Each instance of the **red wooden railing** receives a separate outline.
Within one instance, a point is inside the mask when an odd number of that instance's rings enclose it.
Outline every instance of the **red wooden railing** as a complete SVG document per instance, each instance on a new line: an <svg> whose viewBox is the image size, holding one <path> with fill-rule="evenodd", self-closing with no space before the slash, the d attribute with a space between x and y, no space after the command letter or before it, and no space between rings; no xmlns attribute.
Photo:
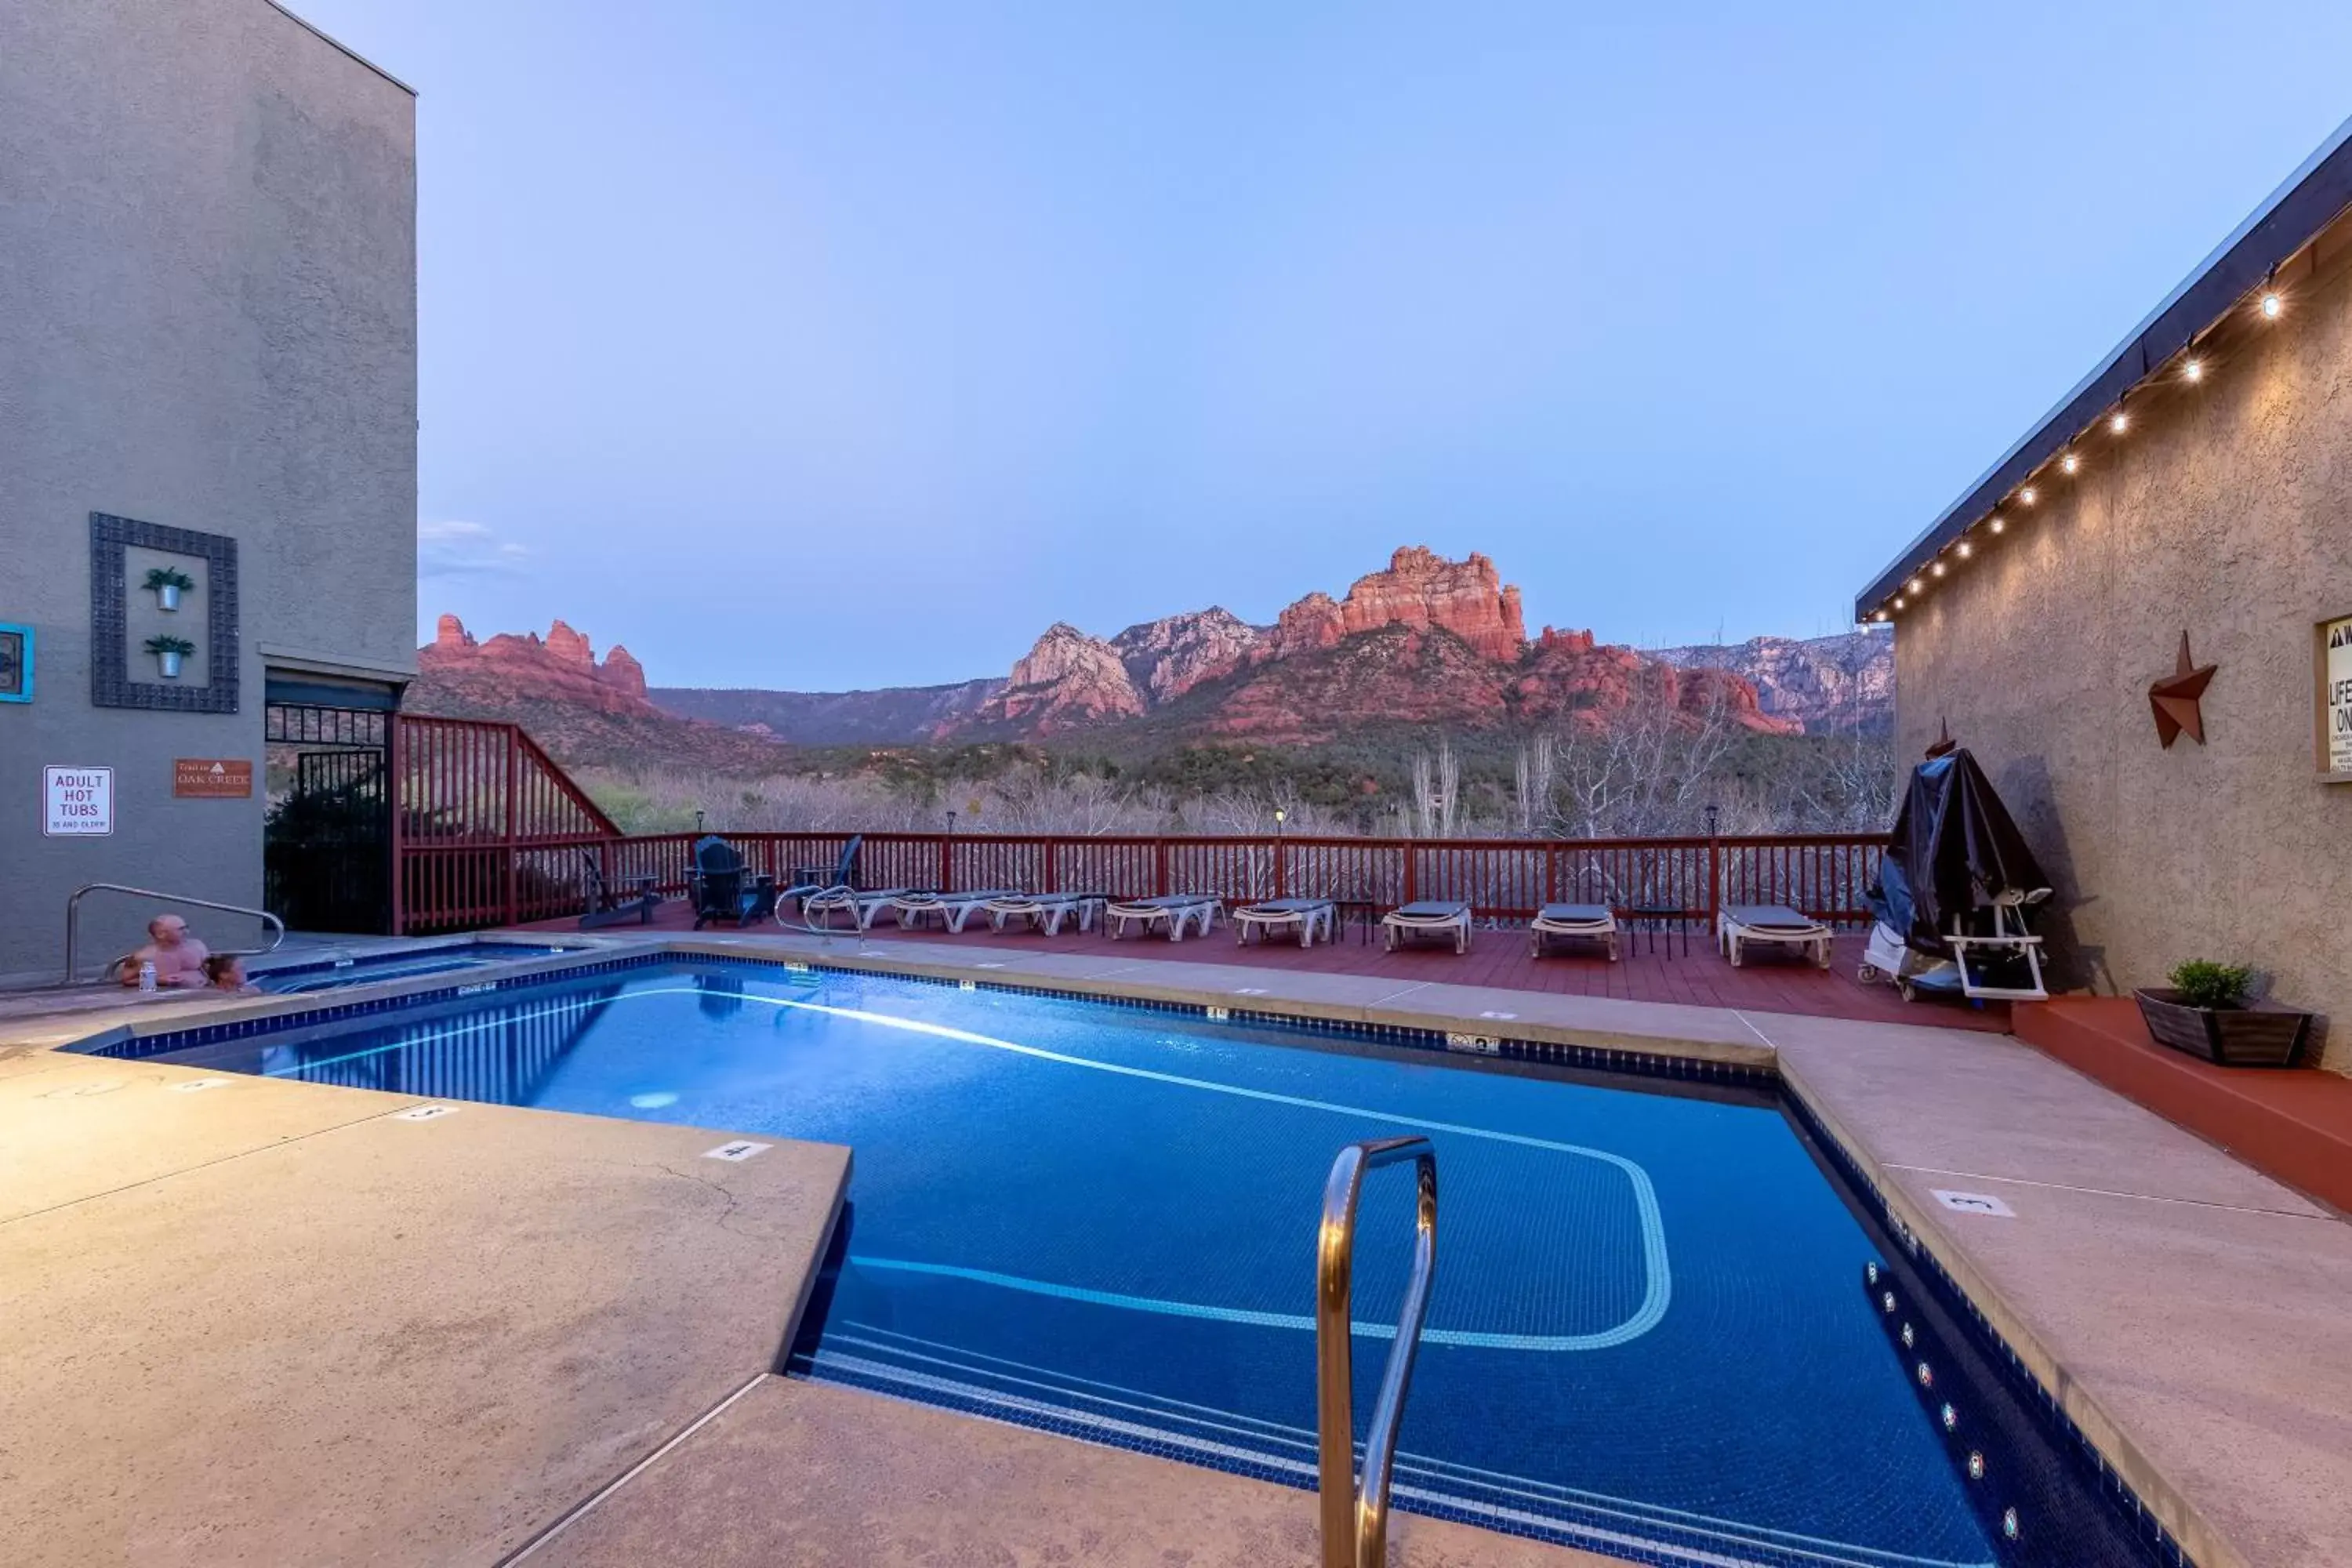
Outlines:
<svg viewBox="0 0 2352 1568"><path fill-rule="evenodd" d="M609 864L610 847L623 838L618 828L593 800L515 724L400 714L392 728L391 763L394 781L394 930L409 933L469 929L576 913L584 907L588 863Z"/></svg>
<svg viewBox="0 0 2352 1568"><path fill-rule="evenodd" d="M1296 895L1360 900L1385 908L1426 898L1466 900L1481 918L1525 919L1546 901L1580 901L1709 923L1723 903L1785 903L1839 924L1867 921L1864 895L1886 841L1884 835L1804 835L1582 840L1183 836L1158 837L866 833L856 871L860 887L1097 891L1119 898L1201 891L1236 900ZM665 894L685 891L696 834L625 835L517 725L402 715L394 726L395 930L416 934L514 923L581 912L596 876L610 889L646 877ZM726 832L752 869L784 880L804 868L830 876L850 837L847 833Z"/></svg>

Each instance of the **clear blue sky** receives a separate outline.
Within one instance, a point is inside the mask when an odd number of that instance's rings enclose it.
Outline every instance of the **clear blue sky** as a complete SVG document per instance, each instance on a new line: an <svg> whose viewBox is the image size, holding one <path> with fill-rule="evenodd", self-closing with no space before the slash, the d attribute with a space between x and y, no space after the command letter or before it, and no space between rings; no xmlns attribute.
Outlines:
<svg viewBox="0 0 2352 1568"><path fill-rule="evenodd" d="M1213 602L1257 620L1311 587L1337 592L1402 542L1489 553L1525 591L1528 616L1642 644L1840 628L1855 589L1986 467L2352 110L2352 5L2135 4L1498 5L1213 4L608 4L602 0L294 0L305 16L420 89L424 615L453 608L483 632L567 620L640 655L656 683L842 688L998 674L1057 617L1097 632Z"/></svg>

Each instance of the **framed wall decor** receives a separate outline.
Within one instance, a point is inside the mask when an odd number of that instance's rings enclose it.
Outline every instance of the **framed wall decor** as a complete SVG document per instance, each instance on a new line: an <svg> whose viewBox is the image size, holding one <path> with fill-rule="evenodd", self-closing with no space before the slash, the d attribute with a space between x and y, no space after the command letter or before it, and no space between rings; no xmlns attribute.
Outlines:
<svg viewBox="0 0 2352 1568"><path fill-rule="evenodd" d="M236 541L228 537L92 511L89 517L91 549L91 700L94 706L202 713L236 713L240 664ZM146 591L169 579L177 589L169 598ZM142 650L134 665L133 646Z"/></svg>
<svg viewBox="0 0 2352 1568"><path fill-rule="evenodd" d="M32 701L34 689L36 633L30 626L0 622L0 701L24 703Z"/></svg>

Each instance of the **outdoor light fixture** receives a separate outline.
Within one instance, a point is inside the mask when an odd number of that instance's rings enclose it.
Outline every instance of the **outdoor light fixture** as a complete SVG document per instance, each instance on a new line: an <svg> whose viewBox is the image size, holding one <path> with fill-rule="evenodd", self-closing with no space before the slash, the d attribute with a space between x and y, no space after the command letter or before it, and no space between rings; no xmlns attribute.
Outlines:
<svg viewBox="0 0 2352 1568"><path fill-rule="evenodd" d="M2283 300L2275 290L2268 290L2262 296L2260 306L2263 315L2269 319L2277 319L2283 311Z"/></svg>
<svg viewBox="0 0 2352 1568"><path fill-rule="evenodd" d="M2035 503L2037 497L2037 491L2034 487L2029 486L2021 490L2020 497L2021 503L2030 506Z"/></svg>
<svg viewBox="0 0 2352 1568"><path fill-rule="evenodd" d="M1934 576L1940 578L1946 574L1946 565L1940 559L1932 564L1932 572Z"/></svg>
<svg viewBox="0 0 2352 1568"><path fill-rule="evenodd" d="M2129 422L2127 414L2119 408L2109 420L2109 426L2112 433L2118 435L2124 434L2127 430Z"/></svg>
<svg viewBox="0 0 2352 1568"><path fill-rule="evenodd" d="M1996 514L1990 519L1989 527L1993 533L1998 534L2003 531L2005 528L2005 519Z"/></svg>
<svg viewBox="0 0 2352 1568"><path fill-rule="evenodd" d="M1969 558L1972 553L1972 544L1969 542L1964 540L1957 545L1957 554L1963 560Z"/></svg>
<svg viewBox="0 0 2352 1568"><path fill-rule="evenodd" d="M2200 382L2203 373L2202 360L2193 357L2185 362L2182 368L2182 373L2185 379L2191 383Z"/></svg>
<svg viewBox="0 0 2352 1568"><path fill-rule="evenodd" d="M1910 593L1915 595L1924 591L1925 584L1920 578L1915 576L1909 581L1907 587Z"/></svg>
<svg viewBox="0 0 2352 1568"><path fill-rule="evenodd" d="M2070 451L2062 458L2062 468L2068 476L2078 472L2080 463L2078 456Z"/></svg>

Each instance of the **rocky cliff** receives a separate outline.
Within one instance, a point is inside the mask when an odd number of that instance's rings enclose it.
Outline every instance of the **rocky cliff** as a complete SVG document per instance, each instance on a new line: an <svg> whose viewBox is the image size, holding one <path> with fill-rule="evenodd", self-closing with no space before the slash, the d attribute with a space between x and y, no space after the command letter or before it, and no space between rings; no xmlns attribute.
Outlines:
<svg viewBox="0 0 2352 1568"><path fill-rule="evenodd" d="M1892 725L1895 694L1893 636L1885 632L1859 631L1801 640L1773 637L1757 637L1738 645L1683 647L1660 650L1655 657L1677 667L1721 670L1752 684L1764 713L1799 722L1808 732L1885 729Z"/></svg>
<svg viewBox="0 0 2352 1568"><path fill-rule="evenodd" d="M1389 569L1360 577L1339 602L1318 591L1285 608L1271 633L1252 650L1253 659L1261 662L1337 645L1345 638L1394 625L1418 632L1444 629L1483 658L1502 662L1517 659L1526 643L1518 588L1502 584L1492 560L1475 552L1461 563L1447 562L1424 547L1410 546L1394 551Z"/></svg>
<svg viewBox="0 0 2352 1568"><path fill-rule="evenodd" d="M588 638L557 618L544 640L536 634L499 634L478 644L457 616L445 614L439 616L435 640L418 650L419 677L428 685L453 694L476 687L484 700L506 697L570 703L615 714L652 715L660 711L649 698L642 667L625 648L616 645L600 663Z"/></svg>

